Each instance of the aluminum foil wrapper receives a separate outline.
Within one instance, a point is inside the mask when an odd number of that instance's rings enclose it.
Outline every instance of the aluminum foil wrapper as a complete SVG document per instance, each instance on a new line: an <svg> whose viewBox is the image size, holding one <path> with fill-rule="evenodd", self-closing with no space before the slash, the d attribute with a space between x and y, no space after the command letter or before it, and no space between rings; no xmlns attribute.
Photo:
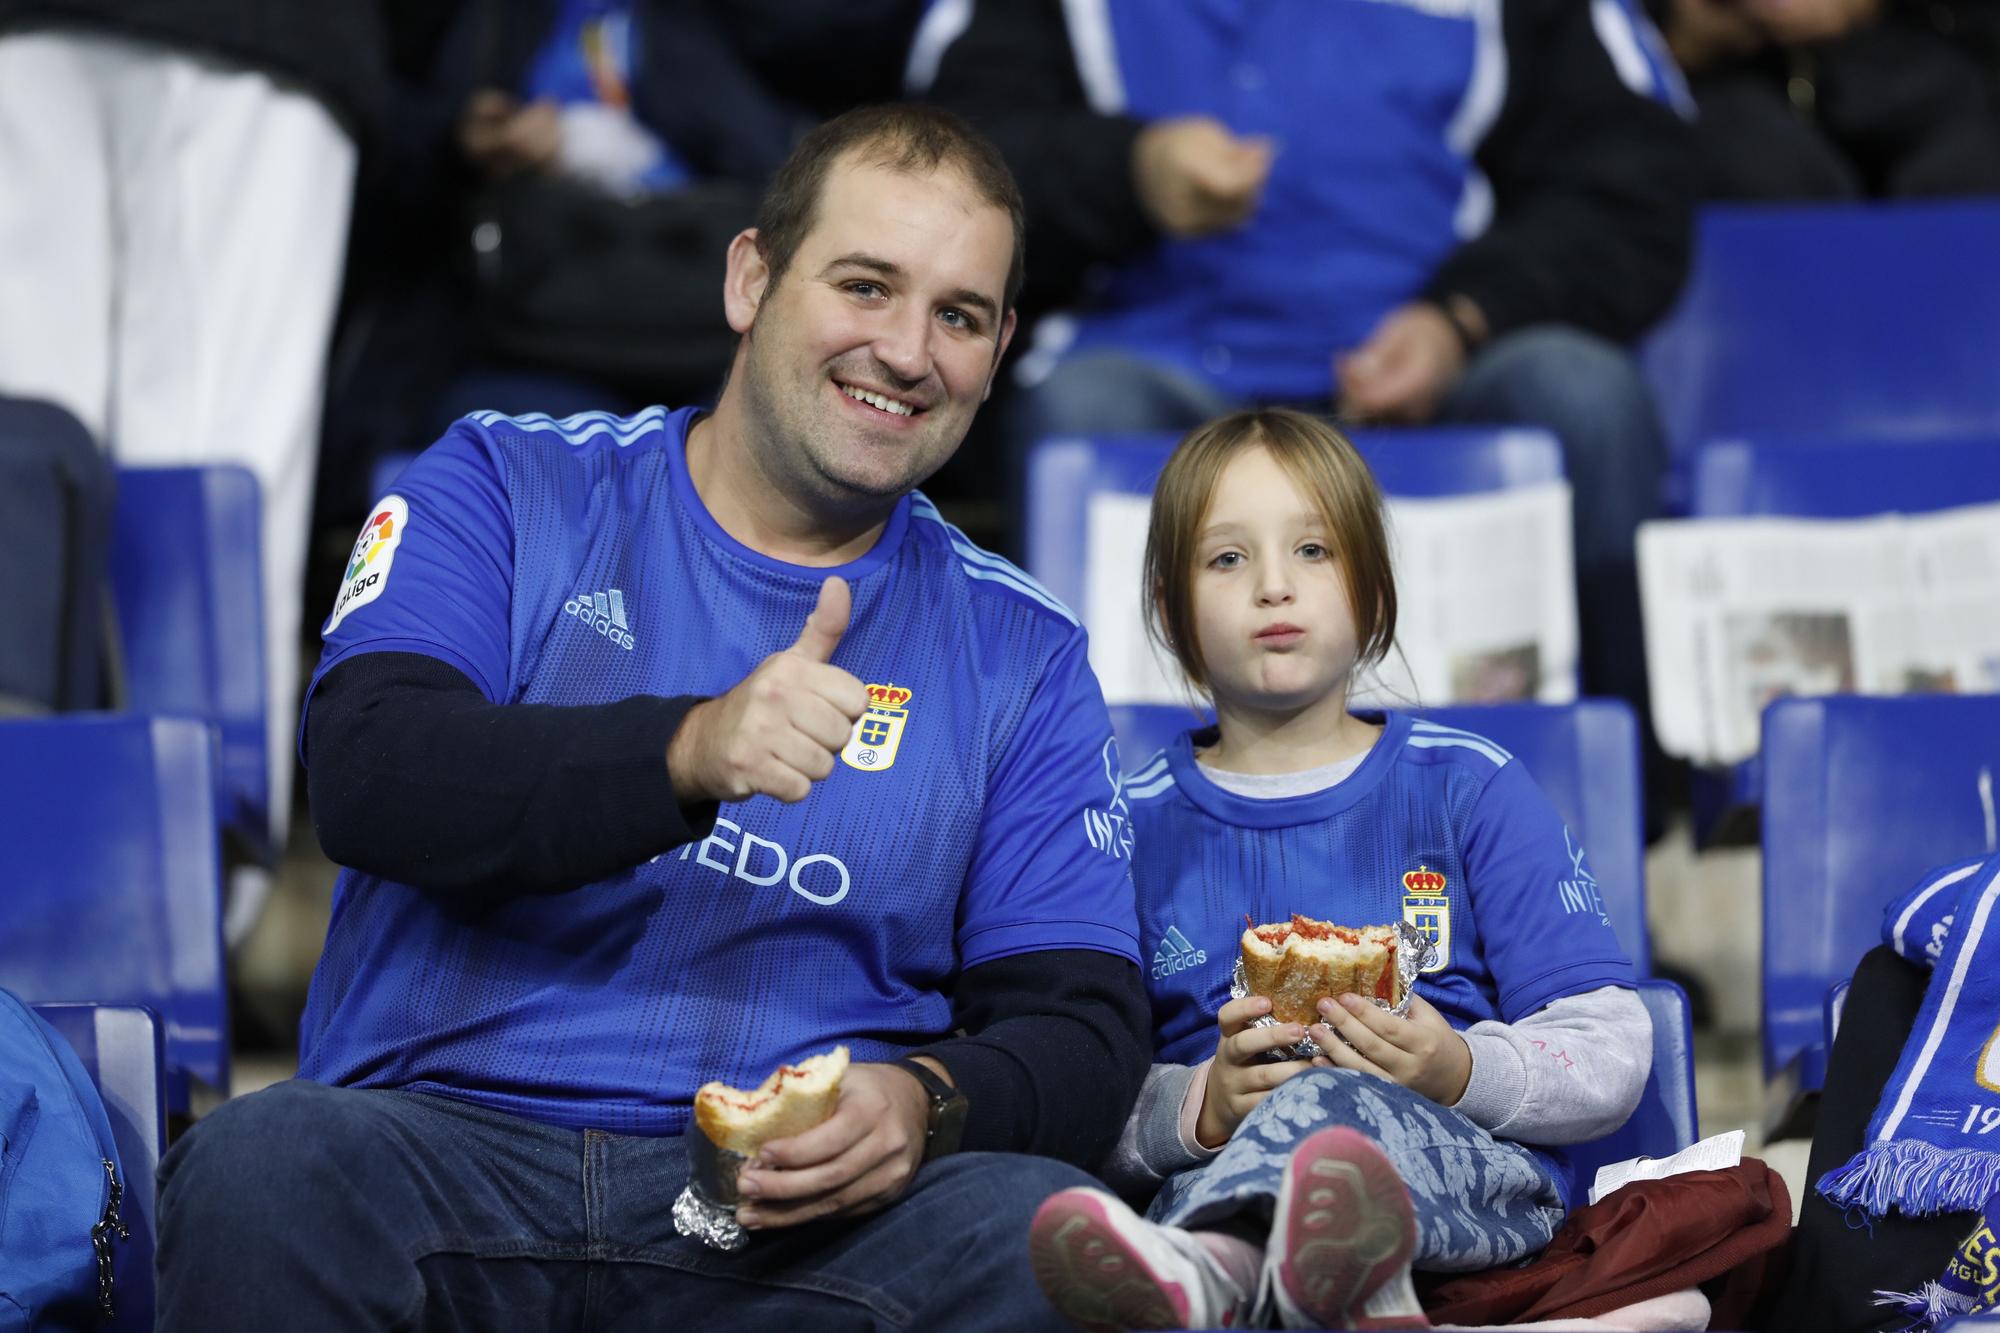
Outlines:
<svg viewBox="0 0 2000 1333"><path fill-rule="evenodd" d="M690 1181L677 1198L671 1211L675 1228L682 1235L696 1238L712 1248L728 1251L741 1250L748 1242L748 1235L736 1220L738 1172L748 1159L744 1154L720 1148L692 1123L684 1136L690 1165Z"/></svg>
<svg viewBox="0 0 2000 1333"><path fill-rule="evenodd" d="M1397 922L1398 944L1395 957L1403 999L1393 1006L1376 998L1374 1003L1400 1016L1406 1016L1417 977L1437 960L1436 945L1429 937L1406 922ZM1324 1051L1309 1034L1294 1046L1273 1050L1268 1057L1273 1061L1308 1060L1324 1055ZM1246 981L1240 953L1232 968L1230 992L1232 999L1242 999L1253 993ZM1277 1019L1267 1015L1252 1021L1252 1026L1277 1026Z"/></svg>

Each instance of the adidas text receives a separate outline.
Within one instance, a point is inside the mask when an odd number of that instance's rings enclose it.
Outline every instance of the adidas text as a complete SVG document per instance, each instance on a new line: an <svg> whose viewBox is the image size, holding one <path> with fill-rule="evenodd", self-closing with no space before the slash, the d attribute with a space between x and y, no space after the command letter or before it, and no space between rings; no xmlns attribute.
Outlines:
<svg viewBox="0 0 2000 1333"><path fill-rule="evenodd" d="M1208 962L1206 950L1195 948L1176 927L1170 927L1157 948L1152 961L1151 976L1158 981Z"/></svg>
<svg viewBox="0 0 2000 1333"><path fill-rule="evenodd" d="M564 611L582 622L625 650L633 650L635 642L627 621L622 590L613 589L606 592L582 593L564 603Z"/></svg>

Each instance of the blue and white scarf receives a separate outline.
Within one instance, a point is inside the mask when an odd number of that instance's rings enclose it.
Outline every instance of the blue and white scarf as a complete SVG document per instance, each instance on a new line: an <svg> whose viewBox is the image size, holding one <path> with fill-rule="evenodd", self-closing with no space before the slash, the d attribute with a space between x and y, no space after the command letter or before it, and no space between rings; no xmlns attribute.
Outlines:
<svg viewBox="0 0 2000 1333"><path fill-rule="evenodd" d="M1952 1328L1984 1321L1959 1321L1958 1316L1992 1313L2000 1302L2000 1235L1996 1233L1993 1219L2000 1218L2000 1197L1990 1200L1978 1222L1950 1258L1940 1279L1907 1293L1877 1291L1876 1305L1898 1308L1913 1320L1904 1333L1937 1328Z"/></svg>
<svg viewBox="0 0 2000 1333"><path fill-rule="evenodd" d="M1867 1130L1864 1147L1853 1159L1823 1176L1817 1188L1831 1202L1881 1216L1893 1207L1911 1216L1982 1209L2000 1190L2000 856L1957 864L1933 873L1887 908L1884 937L1905 959L1933 966L1933 975L1912 1032Z"/></svg>

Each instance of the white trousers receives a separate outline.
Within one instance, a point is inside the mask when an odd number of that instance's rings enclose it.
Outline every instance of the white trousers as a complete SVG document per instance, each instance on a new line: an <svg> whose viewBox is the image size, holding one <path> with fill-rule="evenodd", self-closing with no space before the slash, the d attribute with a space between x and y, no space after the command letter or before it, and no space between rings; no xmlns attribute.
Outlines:
<svg viewBox="0 0 2000 1333"><path fill-rule="evenodd" d="M300 676L301 598L328 346L340 288L356 161L355 145L322 103L265 75L206 57L110 36L59 30L0 36L0 391L55 400L78 416L120 463L146 465L242 464L261 486L264 610L273 838L282 847L288 821Z"/></svg>

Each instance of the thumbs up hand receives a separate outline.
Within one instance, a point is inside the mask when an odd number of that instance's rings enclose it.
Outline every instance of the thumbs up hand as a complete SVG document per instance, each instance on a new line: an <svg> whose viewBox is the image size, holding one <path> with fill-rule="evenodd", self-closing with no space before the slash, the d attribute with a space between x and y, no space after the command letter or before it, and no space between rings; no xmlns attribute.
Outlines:
<svg viewBox="0 0 2000 1333"><path fill-rule="evenodd" d="M731 691L690 708L669 744L665 759L676 797L684 805L706 800L735 801L761 794L789 803L805 799L815 781L827 778L868 702L861 681L830 663L851 615L851 591L842 579L830 576L822 583L817 603L792 646L768 657Z"/></svg>

